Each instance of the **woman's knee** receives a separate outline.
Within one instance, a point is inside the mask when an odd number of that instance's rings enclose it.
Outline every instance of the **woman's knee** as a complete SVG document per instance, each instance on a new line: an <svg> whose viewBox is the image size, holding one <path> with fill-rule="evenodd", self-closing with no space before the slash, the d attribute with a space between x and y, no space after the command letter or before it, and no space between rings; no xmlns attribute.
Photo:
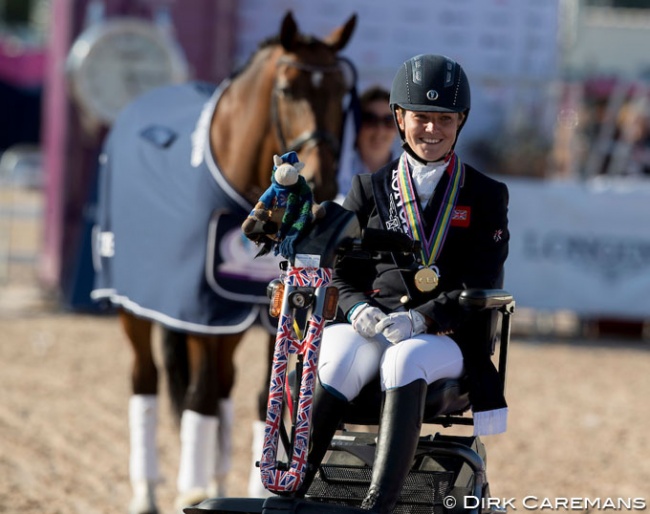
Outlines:
<svg viewBox="0 0 650 514"><path fill-rule="evenodd" d="M385 352L381 365L381 372L382 388L386 389L403 386L421 378L429 384L441 378L457 378L463 374L463 360L461 351L455 342L446 336L426 335L420 338L404 341L390 348Z"/></svg>
<svg viewBox="0 0 650 514"><path fill-rule="evenodd" d="M327 388L335 390L349 400L354 399L365 385L377 375L381 354L381 350L376 344L361 337L347 324L329 326L325 331L321 348L319 362L319 378L322 384Z"/></svg>

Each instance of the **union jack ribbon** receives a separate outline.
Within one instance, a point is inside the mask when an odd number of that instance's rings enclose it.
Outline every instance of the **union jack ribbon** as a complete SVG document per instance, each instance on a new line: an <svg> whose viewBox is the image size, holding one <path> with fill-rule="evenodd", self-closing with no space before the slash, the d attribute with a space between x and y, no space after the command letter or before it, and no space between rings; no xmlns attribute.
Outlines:
<svg viewBox="0 0 650 514"><path fill-rule="evenodd" d="M321 287L325 286L331 282L332 274L332 269L328 268L312 268L301 267L297 268L290 268L285 279L285 284L298 287Z"/></svg>
<svg viewBox="0 0 650 514"><path fill-rule="evenodd" d="M301 486L307 469L307 459L309 444L314 389L316 381L320 345L325 320L320 312L312 312L303 340L299 339L293 327L294 318L292 310L284 300L278 325L269 390L263 452L260 462L260 470L262 482L266 489L273 492L294 492ZM278 470L277 455L280 425L283 413L287 367L290 354L303 354L303 368L297 405L294 445L288 469ZM289 286L298 287L314 287L317 297L331 281L332 270L328 268L290 268L285 278L285 291L289 290Z"/></svg>

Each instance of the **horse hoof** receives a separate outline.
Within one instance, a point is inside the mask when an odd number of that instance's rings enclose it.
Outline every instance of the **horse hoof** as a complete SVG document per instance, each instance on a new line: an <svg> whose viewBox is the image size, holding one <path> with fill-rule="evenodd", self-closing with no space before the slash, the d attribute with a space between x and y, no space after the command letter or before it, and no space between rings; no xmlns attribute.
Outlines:
<svg viewBox="0 0 650 514"><path fill-rule="evenodd" d="M199 488L194 488L179 494L176 498L174 506L175 512L178 514L183 514L183 508L197 505L209 497L206 490Z"/></svg>

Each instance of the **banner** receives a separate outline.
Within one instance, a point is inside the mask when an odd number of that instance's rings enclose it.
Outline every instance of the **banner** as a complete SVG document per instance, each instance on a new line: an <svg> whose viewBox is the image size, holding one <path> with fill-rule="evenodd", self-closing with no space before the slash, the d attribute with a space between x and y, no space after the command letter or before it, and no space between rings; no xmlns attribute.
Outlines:
<svg viewBox="0 0 650 514"><path fill-rule="evenodd" d="M505 288L514 295L518 306L543 310L571 310L579 315L596 316L612 316L637 319L650 317L650 225L648 215L650 211L650 183L627 179L597 179L584 183L548 182L523 179L506 178L510 193L509 224L511 233L510 254L506 266Z"/></svg>
<svg viewBox="0 0 650 514"><path fill-rule="evenodd" d="M342 24L355 12L358 16L357 28L343 54L351 59L359 70L359 91L375 83L390 88L395 73L402 62L419 53L443 54L461 63L469 78L472 89L472 112L459 147L519 116L524 116L532 109L540 127L554 122L555 112L549 88L557 78L560 63L559 30L559 0L437 0L433 2L418 0L329 0L321 3L308 0L242 0L237 3L238 25L234 62L243 64L263 38L275 35L287 10L291 10L301 31L323 37Z"/></svg>

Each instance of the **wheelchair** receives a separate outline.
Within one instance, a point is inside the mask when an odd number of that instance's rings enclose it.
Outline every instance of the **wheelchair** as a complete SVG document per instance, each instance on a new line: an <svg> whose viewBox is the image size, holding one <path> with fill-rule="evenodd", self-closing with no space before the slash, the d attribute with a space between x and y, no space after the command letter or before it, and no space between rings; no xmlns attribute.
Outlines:
<svg viewBox="0 0 650 514"><path fill-rule="evenodd" d="M267 498L214 498L184 509L186 514L226 513L298 514L349 514L366 512L359 508L370 484L376 444L376 434L346 430L348 425L378 425L381 408L381 393L378 381L367 385L350 405L343 419L342 430L331 441L329 450L304 498L299 498L287 491L269 489L278 495ZM415 457L394 512L400 514L495 514L501 509L491 500L486 467L486 449L479 436L452 435L436 433L420 437ZM321 256L321 267L332 265L338 254L365 251L368 255L392 245L391 251L413 251L412 240L396 239L388 241L385 233L361 235L355 215L333 203L325 202L326 216L300 245L299 252ZM516 305L511 294L501 289L467 289L460 294L459 303L466 315L465 322L480 328L474 332L495 361L501 388L505 390L511 318ZM466 376L458 379L442 379L428 385L423 423L449 427L473 424ZM291 312L294 323L298 320L305 328L314 315L325 309L322 291L328 287L311 286L290 286L284 292L283 310ZM304 385L300 378L305 372L303 358L299 355L293 371L279 377L286 386L282 392L284 402L294 406L299 404ZM301 453L292 453L297 444L296 429L297 422L295 409L285 417L291 419L291 431L287 432L284 422L280 421L278 437L290 459ZM280 476L295 468L295 462L284 462L274 453L272 457ZM270 296L277 292L278 282L269 285ZM303 294L312 301L295 300Z"/></svg>

